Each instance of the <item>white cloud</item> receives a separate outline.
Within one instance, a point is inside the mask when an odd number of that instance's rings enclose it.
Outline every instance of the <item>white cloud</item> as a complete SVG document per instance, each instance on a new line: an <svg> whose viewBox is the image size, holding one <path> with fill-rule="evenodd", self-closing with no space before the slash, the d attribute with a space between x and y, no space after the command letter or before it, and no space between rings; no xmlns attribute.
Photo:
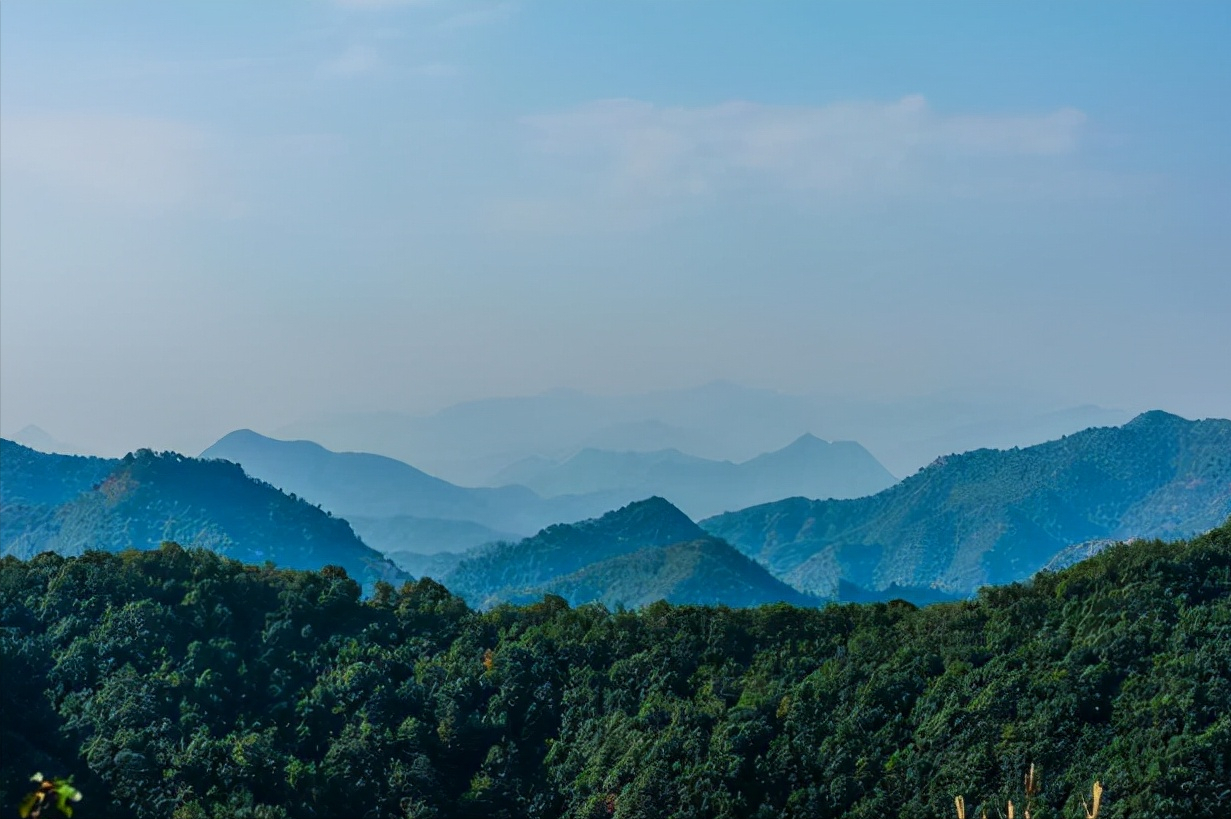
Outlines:
<svg viewBox="0 0 1231 819"><path fill-rule="evenodd" d="M837 193L871 193L909 190L944 179L956 182L990 162L1003 163L1073 154L1079 147L1085 115L1069 107L1038 115L946 115L931 110L922 96L912 95L893 102L847 102L815 107L788 107L736 101L705 107L670 107L626 99L596 101L568 111L524 118L540 150L554 159L580 161L616 194L644 197L695 196L734 186L769 183L798 189Z"/></svg>
<svg viewBox="0 0 1231 819"><path fill-rule="evenodd" d="M433 27L441 30L489 25L505 21L514 16L519 9L519 3L513 0L429 0L333 0L334 4L345 8L363 10L381 10L414 7L433 10L439 13Z"/></svg>
<svg viewBox="0 0 1231 819"><path fill-rule="evenodd" d="M0 120L0 169L6 179L25 179L44 189L51 188L83 200L111 205L164 208L187 205L200 197L208 179L207 158L209 142L204 132L191 125L162 119L83 115L57 115L53 116L8 116Z"/></svg>
<svg viewBox="0 0 1231 819"><path fill-rule="evenodd" d="M344 77L352 77L372 73L380 67L381 61L378 52L369 46L357 45L352 45L340 54L323 63L320 67L320 73L325 76Z"/></svg>

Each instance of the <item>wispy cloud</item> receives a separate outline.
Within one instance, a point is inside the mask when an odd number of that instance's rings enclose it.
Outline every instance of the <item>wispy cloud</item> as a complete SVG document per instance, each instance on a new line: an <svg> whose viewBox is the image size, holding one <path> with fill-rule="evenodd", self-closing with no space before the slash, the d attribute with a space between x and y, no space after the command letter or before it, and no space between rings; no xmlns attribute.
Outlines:
<svg viewBox="0 0 1231 819"><path fill-rule="evenodd" d="M821 192L880 192L906 189L942 174L956 180L965 169L991 161L1016 161L1073 154L1079 148L1086 116L1069 107L1039 114L1002 115L978 114L949 115L933 111L922 96L914 95L890 102L849 102L813 107L785 107L738 101L703 107L671 107L625 99L596 101L570 110L524 118L538 149L558 162L581 162L592 173L597 172L613 192L644 197L696 196L735 186L766 183Z"/></svg>
<svg viewBox="0 0 1231 819"><path fill-rule="evenodd" d="M7 179L24 178L45 189L54 189L81 200L111 205L165 208L183 206L199 201L209 178L207 156L210 143L204 131L191 125L162 119L85 115L59 115L51 116L11 116L0 119L0 170Z"/></svg>
<svg viewBox="0 0 1231 819"><path fill-rule="evenodd" d="M482 5L452 15L440 21L436 26L441 29L453 29L489 25L506 21L512 18L517 12L519 8L518 3L507 1Z"/></svg>
<svg viewBox="0 0 1231 819"><path fill-rule="evenodd" d="M521 4L513 0L332 0L337 5L349 9L377 11L413 7L433 10L437 19L432 25L438 30L482 26L506 21L516 14Z"/></svg>

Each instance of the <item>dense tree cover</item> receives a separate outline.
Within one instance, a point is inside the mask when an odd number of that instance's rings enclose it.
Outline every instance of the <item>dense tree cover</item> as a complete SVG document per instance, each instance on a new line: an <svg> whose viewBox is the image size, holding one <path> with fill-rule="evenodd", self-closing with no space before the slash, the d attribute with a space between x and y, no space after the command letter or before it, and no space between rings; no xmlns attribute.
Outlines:
<svg viewBox="0 0 1231 819"><path fill-rule="evenodd" d="M0 564L0 660L5 695L0 727L0 807L14 811L33 771L74 778L84 795L77 817L518 817L946 817L961 793L972 817L991 799L1003 806L1032 762L1042 774L1035 817L1075 817L1096 778L1106 786L1101 816L1117 819L1231 816L1231 528L1229 524L1187 543L1140 542L1116 546L1084 563L1026 584L984 589L976 600L918 608L906 603L732 609L654 604L637 611L609 611L595 604L571 608L559 597L477 613L432 580L378 588L368 600L340 568L307 572L245 566L214 553L167 544L155 551L5 558Z"/></svg>
<svg viewBox="0 0 1231 819"><path fill-rule="evenodd" d="M838 596L842 580L875 592L897 583L900 587L935 587L951 593L973 594L980 585L1018 581L1043 568L1058 552L1076 543L1100 539L1187 537L1218 525L1231 513L1231 419L1192 421L1154 410L1120 427L1093 428L1041 445L1006 450L983 449L945 457L883 492L865 499L820 501L792 498L702 520L701 527L749 555L796 589L825 597Z"/></svg>

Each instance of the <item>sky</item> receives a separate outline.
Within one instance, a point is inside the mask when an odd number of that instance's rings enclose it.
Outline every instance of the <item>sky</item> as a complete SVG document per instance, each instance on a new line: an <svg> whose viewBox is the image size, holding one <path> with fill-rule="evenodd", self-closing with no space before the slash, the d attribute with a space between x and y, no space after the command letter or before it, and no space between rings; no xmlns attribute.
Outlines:
<svg viewBox="0 0 1231 819"><path fill-rule="evenodd" d="M108 455L141 446L196 451L233 428L272 429L318 412L431 411L461 400L571 388L608 395L691 386L719 379L790 393L897 399L946 391L1032 393L1061 406L1091 403L1133 411L1158 407L1190 417L1231 416L1231 55L1231 3L754 3L629 0L588 3L352 0L239 4L6 0L0 7L0 434L35 423L60 439Z"/></svg>

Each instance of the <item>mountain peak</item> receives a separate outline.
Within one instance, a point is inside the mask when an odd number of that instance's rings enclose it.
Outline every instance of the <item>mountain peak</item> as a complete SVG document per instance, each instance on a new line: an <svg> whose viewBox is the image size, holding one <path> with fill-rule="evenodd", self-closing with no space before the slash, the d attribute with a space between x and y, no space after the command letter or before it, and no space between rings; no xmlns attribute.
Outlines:
<svg viewBox="0 0 1231 819"><path fill-rule="evenodd" d="M790 449L799 449L807 447L826 447L830 445L830 442L816 436L809 432L805 432L785 448Z"/></svg>
<svg viewBox="0 0 1231 819"><path fill-rule="evenodd" d="M42 453L80 455L79 448L58 440L45 430L34 424L29 424L13 435L12 440L17 443Z"/></svg>
<svg viewBox="0 0 1231 819"><path fill-rule="evenodd" d="M272 438L248 428L240 428L225 435L203 452L201 457L214 457L211 453L217 450L227 450L234 447L271 447L292 448L325 452L325 448L316 442L305 440L284 440Z"/></svg>
<svg viewBox="0 0 1231 819"><path fill-rule="evenodd" d="M1126 424L1125 428L1152 428L1179 423L1191 423L1180 416L1160 410L1151 410L1139 414Z"/></svg>
<svg viewBox="0 0 1231 819"><path fill-rule="evenodd" d="M649 548L706 538L706 533L673 504L659 496L652 496L591 519L571 524L557 524L517 543L496 543L470 552L445 579L446 585L473 604L483 605L509 598L518 589L529 588L577 571L590 564Z"/></svg>
<svg viewBox="0 0 1231 819"><path fill-rule="evenodd" d="M215 443L242 441L263 440L267 440L268 436L262 435L249 428L242 428L232 431L221 438Z"/></svg>
<svg viewBox="0 0 1231 819"><path fill-rule="evenodd" d="M651 528L660 531L667 529L675 531L681 535L680 540L704 534L688 516L666 499L659 496L652 496L645 499L633 502L616 510L611 511L592 521L595 528L612 529L630 529L643 532Z"/></svg>

